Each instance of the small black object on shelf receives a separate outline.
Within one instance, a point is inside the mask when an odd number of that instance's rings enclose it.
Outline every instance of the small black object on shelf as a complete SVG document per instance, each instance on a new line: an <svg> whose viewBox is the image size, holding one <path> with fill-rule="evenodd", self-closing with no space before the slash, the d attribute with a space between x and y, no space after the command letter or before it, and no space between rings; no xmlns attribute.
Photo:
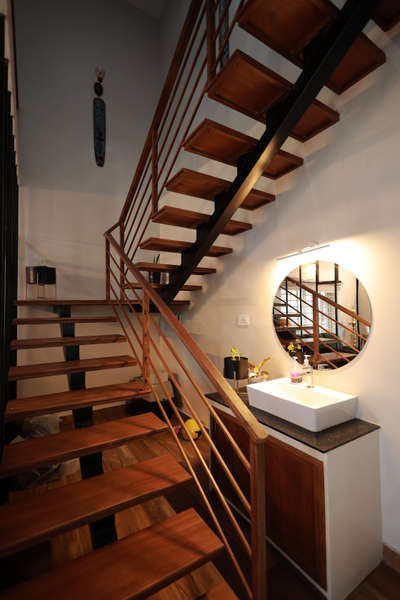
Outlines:
<svg viewBox="0 0 400 600"><path fill-rule="evenodd" d="M28 298L28 285L36 285L36 298L46 297L45 286L51 285L52 286L56 286L56 267L40 266L26 266L26 298ZM39 291L39 286L41 286L40 294ZM56 296L56 289L55 294Z"/></svg>

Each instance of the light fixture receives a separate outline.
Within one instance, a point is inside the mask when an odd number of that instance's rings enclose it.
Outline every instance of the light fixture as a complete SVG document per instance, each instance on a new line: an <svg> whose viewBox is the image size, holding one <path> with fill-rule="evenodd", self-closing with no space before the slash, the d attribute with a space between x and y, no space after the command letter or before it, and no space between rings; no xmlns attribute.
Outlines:
<svg viewBox="0 0 400 600"><path fill-rule="evenodd" d="M308 253L313 251L322 249L330 246L330 244L328 243L321 243L313 241L307 242L306 246L291 253L283 255L277 258L276 260L281 260L285 259L299 255Z"/></svg>

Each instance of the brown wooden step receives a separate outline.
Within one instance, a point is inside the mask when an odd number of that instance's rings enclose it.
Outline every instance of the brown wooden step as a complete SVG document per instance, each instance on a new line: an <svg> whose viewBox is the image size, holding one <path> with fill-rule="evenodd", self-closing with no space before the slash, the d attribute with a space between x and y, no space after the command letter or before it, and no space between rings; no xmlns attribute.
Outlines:
<svg viewBox="0 0 400 600"><path fill-rule="evenodd" d="M18 325L55 324L59 325L65 323L111 323L117 322L117 318L112 316L97 317L96 316L92 317L43 317L21 318L12 319L13 324Z"/></svg>
<svg viewBox="0 0 400 600"><path fill-rule="evenodd" d="M226 582L222 582L210 590L203 596L202 596L200 600L238 600L237 596L234 593L230 587Z"/></svg>
<svg viewBox="0 0 400 600"><path fill-rule="evenodd" d="M202 285L186 284L182 286L181 291L199 291L202 289ZM131 283L126 283L124 286L125 289L142 289L142 285L134 283L130 282ZM163 289L167 287L167 284L155 283L150 283L151 287L155 289Z"/></svg>
<svg viewBox="0 0 400 600"><path fill-rule="evenodd" d="M209 158L234 166L238 166L238 161L241 156L249 152L255 148L257 144L257 139L215 122L206 118L196 129L185 142L184 146L185 150ZM272 179L276 179L294 170L303 165L303 159L286 151L280 150L275 156L271 162L264 171L263 175Z"/></svg>
<svg viewBox="0 0 400 600"><path fill-rule="evenodd" d="M12 350L17 350L41 348L58 347L81 345L108 344L109 343L121 343L126 341L126 336L118 334L108 334L106 335L78 336L74 337L36 338L12 340L10 346Z"/></svg>
<svg viewBox="0 0 400 600"><path fill-rule="evenodd" d="M176 271L179 267L179 265L154 263L143 262L135 263L135 267L140 271L153 272L171 272ZM193 272L193 274L199 274L203 275L216 273L216 269L211 267L196 267Z"/></svg>
<svg viewBox="0 0 400 600"><path fill-rule="evenodd" d="M167 190L212 201L214 201L218 195L229 190L232 182L209 175L188 169L184 168L179 171L166 185ZM275 200L275 195L253 189L243 202L240 208L249 210L253 210Z"/></svg>
<svg viewBox="0 0 400 600"><path fill-rule="evenodd" d="M268 110L285 97L292 88L292 84L240 50L236 50L215 78L208 91L209 97L254 119L266 123ZM339 121L339 114L316 99L307 110L292 131L291 136L300 141L304 142Z"/></svg>
<svg viewBox="0 0 400 600"><path fill-rule="evenodd" d="M111 421L82 428L33 439L5 446L2 461L0 465L0 477L4 477L69 460L76 457L88 455L115 447L123 445L132 440L167 430L167 425L152 413L146 413L120 420Z"/></svg>
<svg viewBox="0 0 400 600"><path fill-rule="evenodd" d="M50 299L19 299L14 302L19 306L56 306L63 305L86 306L101 306L118 303L114 300L110 300L102 299L98 300L94 299Z"/></svg>
<svg viewBox="0 0 400 600"><path fill-rule="evenodd" d="M400 4L398 0L381 0L378 6L374 15L374 19L377 24L385 31L389 30L397 24L400 20Z"/></svg>
<svg viewBox="0 0 400 600"><path fill-rule="evenodd" d="M195 229L199 226L209 221L210 215L189 210L177 208L169 206L163 206L153 217L153 221L157 223ZM236 235L242 232L252 229L252 224L236 220L230 220L225 227L222 233L226 235Z"/></svg>
<svg viewBox="0 0 400 600"><path fill-rule="evenodd" d="M85 598L89 600L99 599L126 600L137 600L147 598L165 586L211 560L223 549L223 544L219 539L205 524L192 508L170 518L75 560L66 563L34 579L19 585L3 593L3 600L42 600L46 597L56 596L58 600L65 600Z"/></svg>
<svg viewBox="0 0 400 600"><path fill-rule="evenodd" d="M170 491L189 481L192 476L169 454L150 459L122 469L110 471L104 474L48 491L43 495L31 496L17 503L0 506L0 558L47 540L56 535L105 517Z"/></svg>
<svg viewBox="0 0 400 600"><path fill-rule="evenodd" d="M127 355L115 356L67 361L17 366L9 368L9 381L13 381L64 374L102 370L134 366L138 363L135 359Z"/></svg>
<svg viewBox="0 0 400 600"><path fill-rule="evenodd" d="M140 248L145 250L149 250L173 252L181 252L192 247L193 243L177 240L172 240L168 239L151 237L141 243ZM206 255L216 257L232 253L232 248L228 247L213 245L209 249Z"/></svg>
<svg viewBox="0 0 400 600"><path fill-rule="evenodd" d="M149 393L150 389L141 382L130 382L70 391L31 397L13 399L8 401L5 413L5 420L8 421L16 419L28 418L37 415L63 411L116 402L121 402L130 400L136 397L142 397Z"/></svg>
<svg viewBox="0 0 400 600"><path fill-rule="evenodd" d="M339 11L329 0L274 0L267 2L263 0L250 0L245 5L239 16L239 23L241 27L272 48L299 66L303 67L303 52L305 47L320 33L337 19ZM332 75L327 85L337 93L341 93L374 70L385 62L385 54L365 34L360 34L339 65ZM388 7L389 18L392 13L392 7ZM398 2L397 6L396 15L398 12Z"/></svg>

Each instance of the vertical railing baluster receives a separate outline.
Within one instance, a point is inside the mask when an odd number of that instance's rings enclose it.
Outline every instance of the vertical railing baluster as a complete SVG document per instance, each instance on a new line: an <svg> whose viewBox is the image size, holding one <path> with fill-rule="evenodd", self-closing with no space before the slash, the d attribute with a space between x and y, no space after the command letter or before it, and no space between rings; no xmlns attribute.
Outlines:
<svg viewBox="0 0 400 600"><path fill-rule="evenodd" d="M313 358L314 366L318 366L319 354L319 322L318 301L318 297L314 292L313 297L313 343L314 351Z"/></svg>
<svg viewBox="0 0 400 600"><path fill-rule="evenodd" d="M143 345L143 379L144 383L148 383L150 378L150 309L149 311L150 305L149 297L147 293L143 288L142 293L142 313L143 333L143 337L142 341Z"/></svg>
<svg viewBox="0 0 400 600"><path fill-rule="evenodd" d="M124 298L123 294L125 282L124 277L125 270L125 266L124 262L122 258L120 258L120 298L121 302L122 302ZM125 226L124 222L120 222L119 226L120 234L120 246L123 252L125 251Z"/></svg>
<svg viewBox="0 0 400 600"><path fill-rule="evenodd" d="M110 245L109 240L106 239L105 242L105 294L106 300L110 301Z"/></svg>
<svg viewBox="0 0 400 600"><path fill-rule="evenodd" d="M215 77L216 71L216 51L215 28L215 0L207 0L207 10L206 14L207 24L207 79L209 83Z"/></svg>
<svg viewBox="0 0 400 600"><path fill-rule="evenodd" d="M152 216L158 211L158 130L155 125L152 132Z"/></svg>
<svg viewBox="0 0 400 600"><path fill-rule="evenodd" d="M266 487L265 456L266 448L265 441L255 440L250 439L250 463L251 467L250 474L251 514L251 545L252 555L251 559L252 571L251 576L252 600L267 600L267 582L266 529Z"/></svg>

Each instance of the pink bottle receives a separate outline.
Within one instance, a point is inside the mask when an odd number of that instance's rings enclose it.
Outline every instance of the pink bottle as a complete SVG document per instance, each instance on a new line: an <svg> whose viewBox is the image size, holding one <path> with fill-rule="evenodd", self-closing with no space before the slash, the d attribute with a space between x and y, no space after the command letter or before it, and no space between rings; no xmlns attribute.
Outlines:
<svg viewBox="0 0 400 600"><path fill-rule="evenodd" d="M297 361L297 357L293 357L293 363L292 368L290 372L290 375L291 383L301 383L303 374L302 370L300 366Z"/></svg>

